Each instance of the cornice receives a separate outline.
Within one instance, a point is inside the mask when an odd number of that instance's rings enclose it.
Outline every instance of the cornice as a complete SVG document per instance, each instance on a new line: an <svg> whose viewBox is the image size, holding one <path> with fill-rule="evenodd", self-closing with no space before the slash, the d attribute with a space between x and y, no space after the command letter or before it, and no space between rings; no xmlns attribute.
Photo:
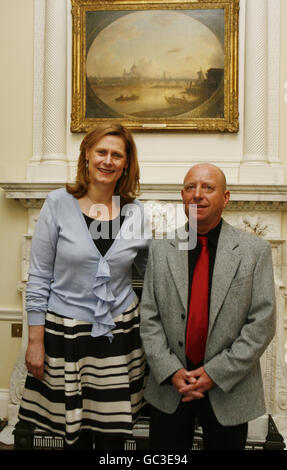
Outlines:
<svg viewBox="0 0 287 470"><path fill-rule="evenodd" d="M267 185L232 184L227 187L231 193L231 200L226 210L263 211L287 211L287 184L273 185ZM48 193L51 191L65 186L65 182L9 182L1 181L0 186L4 191L6 198L17 200L24 208L40 208ZM141 196L138 198L143 201L174 202L181 202L180 192L183 187L179 184L162 184L141 184Z"/></svg>

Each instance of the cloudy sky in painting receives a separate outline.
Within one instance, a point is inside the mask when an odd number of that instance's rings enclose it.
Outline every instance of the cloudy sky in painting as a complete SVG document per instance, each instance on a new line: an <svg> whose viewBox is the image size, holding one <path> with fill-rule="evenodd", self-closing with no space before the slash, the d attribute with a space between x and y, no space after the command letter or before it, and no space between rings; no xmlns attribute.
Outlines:
<svg viewBox="0 0 287 470"><path fill-rule="evenodd" d="M92 43L87 56L87 75L101 77L122 76L124 69L128 72L134 63L138 68L139 72L146 76L161 78L164 74L168 77L177 77L188 78L197 77L197 72L201 69L205 72L208 68L215 67L223 68L223 49L216 36L204 25L191 17L180 12L170 11L136 11L118 19L101 31Z"/></svg>

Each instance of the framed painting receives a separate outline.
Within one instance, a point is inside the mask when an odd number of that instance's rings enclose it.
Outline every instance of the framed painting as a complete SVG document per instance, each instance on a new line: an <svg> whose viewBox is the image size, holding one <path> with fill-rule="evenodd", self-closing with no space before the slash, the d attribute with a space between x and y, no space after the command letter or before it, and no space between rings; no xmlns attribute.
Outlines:
<svg viewBox="0 0 287 470"><path fill-rule="evenodd" d="M238 132L238 32L239 0L192 0L188 1L170 0L72 0L72 30L73 44L71 132L87 132L101 121L116 121L135 131L160 130Z"/></svg>

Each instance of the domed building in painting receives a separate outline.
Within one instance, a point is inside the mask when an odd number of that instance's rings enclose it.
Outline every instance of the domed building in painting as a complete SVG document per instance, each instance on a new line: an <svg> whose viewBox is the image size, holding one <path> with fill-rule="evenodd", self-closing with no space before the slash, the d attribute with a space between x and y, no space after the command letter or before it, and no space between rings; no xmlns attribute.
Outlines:
<svg viewBox="0 0 287 470"><path fill-rule="evenodd" d="M124 69L123 76L124 78L131 79L139 79L141 78L141 74L138 69L137 65L134 63L131 67L128 73L126 70L127 69Z"/></svg>

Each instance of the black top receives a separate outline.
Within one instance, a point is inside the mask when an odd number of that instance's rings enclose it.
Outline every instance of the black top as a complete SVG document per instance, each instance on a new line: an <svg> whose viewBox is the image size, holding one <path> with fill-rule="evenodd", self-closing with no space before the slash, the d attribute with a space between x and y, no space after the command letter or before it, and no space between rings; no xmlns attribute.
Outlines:
<svg viewBox="0 0 287 470"><path fill-rule="evenodd" d="M115 218L110 220L104 221L99 220L91 218L83 213L85 219L93 240L96 246L100 252L103 257L111 246L118 233L123 222L125 217L124 215L119 215Z"/></svg>

